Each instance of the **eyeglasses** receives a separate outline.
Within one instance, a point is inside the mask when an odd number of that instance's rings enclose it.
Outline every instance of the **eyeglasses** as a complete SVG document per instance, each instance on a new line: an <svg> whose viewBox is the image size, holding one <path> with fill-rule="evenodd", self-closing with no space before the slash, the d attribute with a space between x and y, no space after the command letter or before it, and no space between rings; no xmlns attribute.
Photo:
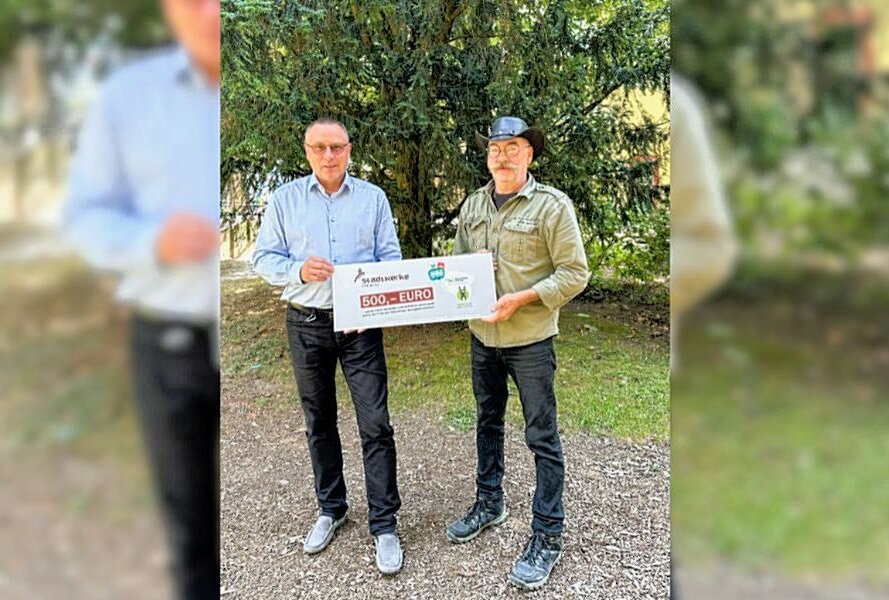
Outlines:
<svg viewBox="0 0 889 600"><path fill-rule="evenodd" d="M501 147L493 144L489 145L487 149L488 158L496 158L500 156L501 152L505 152L506 156L511 159L515 158L523 148L530 147L530 144L524 144L522 145L514 142L506 145L505 149L501 150Z"/></svg>
<svg viewBox="0 0 889 600"><path fill-rule="evenodd" d="M318 144L312 145L304 144L306 148L311 149L316 156L323 156L329 148L333 155L338 156L342 154L351 143L346 144L334 144L330 145Z"/></svg>

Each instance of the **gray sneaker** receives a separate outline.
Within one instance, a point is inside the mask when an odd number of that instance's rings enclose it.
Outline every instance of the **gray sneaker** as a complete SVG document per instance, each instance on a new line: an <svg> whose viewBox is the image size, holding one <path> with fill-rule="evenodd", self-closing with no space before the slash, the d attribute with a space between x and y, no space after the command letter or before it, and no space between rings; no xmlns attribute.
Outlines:
<svg viewBox="0 0 889 600"><path fill-rule="evenodd" d="M317 520L305 539L304 544L304 551L308 554L314 554L320 552L326 548L332 540L337 529L344 523L346 519L345 515L336 520L328 515L321 515Z"/></svg>
<svg viewBox="0 0 889 600"><path fill-rule="evenodd" d="M375 536L376 558L376 563L379 570L384 574L393 574L398 572L402 569L403 563L403 555L398 536L393 533L388 533Z"/></svg>

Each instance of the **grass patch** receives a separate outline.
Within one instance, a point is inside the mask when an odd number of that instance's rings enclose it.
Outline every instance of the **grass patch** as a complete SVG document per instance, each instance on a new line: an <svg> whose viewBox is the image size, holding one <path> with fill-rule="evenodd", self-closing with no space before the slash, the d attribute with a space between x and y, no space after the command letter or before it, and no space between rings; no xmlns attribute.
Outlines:
<svg viewBox="0 0 889 600"><path fill-rule="evenodd" d="M24 468L50 464L61 456L74 456L112 469L136 507L144 505L149 497L147 471L143 458L142 443L131 398L125 319L120 308L111 301L107 283L94 275L78 260L66 256L0 264L0 297L4 298L6 310L0 312L0 387L3 391L3 400L0 404L0 454L13 459ZM112 491L102 490L95 493L111 497Z"/></svg>
<svg viewBox="0 0 889 600"><path fill-rule="evenodd" d="M653 337L650 327L630 314L617 315L593 305L563 309L556 345L557 360L556 387L561 427L568 431L588 431L626 439L669 439L669 349L664 337ZM475 402L470 379L469 346L470 334L464 322L387 328L385 338L389 374L390 404L391 411L425 410L441 417L458 431L475 428ZM224 377L272 382L288 390L282 403L256 403L284 407L297 401L285 331L283 307L276 290L256 278L223 281L222 362ZM507 420L522 427L523 419L516 389L511 381ZM341 374L338 378L339 402L344 406L351 405Z"/></svg>
<svg viewBox="0 0 889 600"><path fill-rule="evenodd" d="M674 545L682 562L729 560L752 569L762 569L824 580L864 580L883 586L889 579L885 568L889 555L889 480L886 476L889 412L884 349L873 340L887 338L874 329L875 320L864 316L859 322L826 322L825 315L774 299L756 304L747 299L725 303L691 321L682 336L681 373L673 382L672 461L672 512ZM830 301L824 311L836 308Z"/></svg>
<svg viewBox="0 0 889 600"><path fill-rule="evenodd" d="M474 408L466 407L456 407L448 410L445 416L446 423L451 427L459 431L468 431L475 429L476 416L476 412Z"/></svg>

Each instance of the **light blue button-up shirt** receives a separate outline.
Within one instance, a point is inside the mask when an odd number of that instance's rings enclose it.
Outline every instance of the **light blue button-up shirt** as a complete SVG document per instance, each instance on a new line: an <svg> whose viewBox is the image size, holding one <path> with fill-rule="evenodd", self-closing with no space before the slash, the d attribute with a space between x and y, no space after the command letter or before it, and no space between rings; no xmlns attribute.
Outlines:
<svg viewBox="0 0 889 600"><path fill-rule="evenodd" d="M305 306L320 308L332 308L332 281L302 283L299 273L304 261L310 256L324 257L335 265L368 262L400 260L402 256L388 199L380 188L366 181L347 175L340 189L331 195L327 194L313 174L284 185L275 190L267 206L257 238L253 259L254 270L270 284L285 287L281 299Z"/></svg>
<svg viewBox="0 0 889 600"><path fill-rule="evenodd" d="M107 80L81 128L69 178L69 196L63 211L63 226L66 236L93 266L121 273L117 298L159 316L201 322L219 319L219 261L218 252L201 262L179 266L160 265L155 256L156 241L164 221L172 212L188 212L202 216L219 228L219 88L195 69L184 50L174 46L124 67Z"/></svg>

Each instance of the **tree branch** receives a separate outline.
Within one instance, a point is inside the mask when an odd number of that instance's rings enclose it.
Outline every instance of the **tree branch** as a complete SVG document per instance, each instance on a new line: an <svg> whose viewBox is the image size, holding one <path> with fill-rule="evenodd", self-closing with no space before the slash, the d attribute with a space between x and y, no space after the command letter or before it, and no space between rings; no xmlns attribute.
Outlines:
<svg viewBox="0 0 889 600"><path fill-rule="evenodd" d="M621 87L622 87L622 83L614 83L596 100L587 105L580 111L583 116L586 116L603 102L613 93ZM558 122L554 125L553 129L561 133L563 128L566 127L569 121L569 116L565 116Z"/></svg>

